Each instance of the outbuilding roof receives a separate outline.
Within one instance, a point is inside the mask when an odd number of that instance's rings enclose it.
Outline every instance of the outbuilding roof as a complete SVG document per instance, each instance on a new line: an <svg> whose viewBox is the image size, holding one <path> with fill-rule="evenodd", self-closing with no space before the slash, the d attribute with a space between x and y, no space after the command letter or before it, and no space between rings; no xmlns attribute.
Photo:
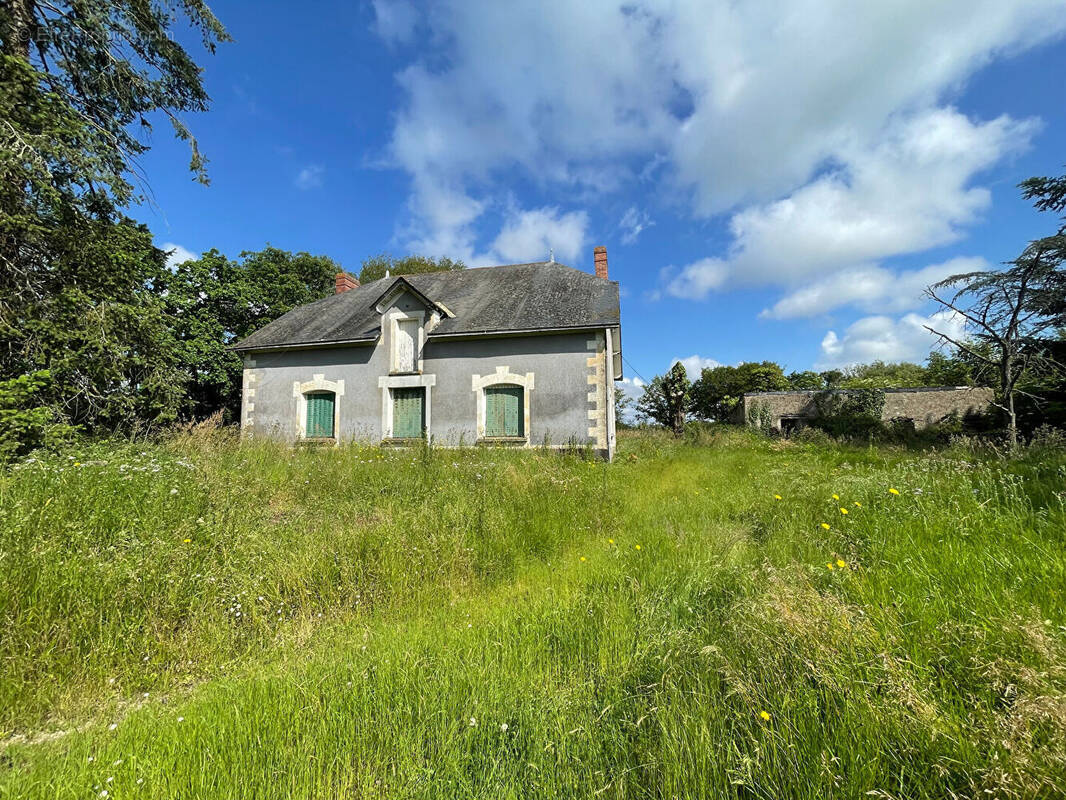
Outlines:
<svg viewBox="0 0 1066 800"><path fill-rule="evenodd" d="M375 306L398 285L408 284L417 294L443 311L441 322L427 335L430 339L451 336L561 331L619 326L620 320L618 283L552 261L383 278L294 309L234 345L235 351L323 346L376 341L380 333L380 313Z"/></svg>

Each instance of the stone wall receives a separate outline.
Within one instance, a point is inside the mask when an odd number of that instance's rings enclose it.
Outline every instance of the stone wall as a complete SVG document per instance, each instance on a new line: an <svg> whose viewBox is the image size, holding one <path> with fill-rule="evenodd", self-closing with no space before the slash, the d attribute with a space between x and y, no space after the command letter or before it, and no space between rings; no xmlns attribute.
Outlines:
<svg viewBox="0 0 1066 800"><path fill-rule="evenodd" d="M885 389L885 405L882 417L885 421L903 416L913 420L918 429L939 421L953 412L961 415L984 412L993 399L993 390L981 387L924 387L911 389ZM814 400L818 391L804 391L755 393L744 395L743 402L737 409L742 412L734 422L746 422L750 409L757 403L768 408L775 428L782 429L782 418L787 428L791 419L797 419L801 426L806 421L818 415Z"/></svg>

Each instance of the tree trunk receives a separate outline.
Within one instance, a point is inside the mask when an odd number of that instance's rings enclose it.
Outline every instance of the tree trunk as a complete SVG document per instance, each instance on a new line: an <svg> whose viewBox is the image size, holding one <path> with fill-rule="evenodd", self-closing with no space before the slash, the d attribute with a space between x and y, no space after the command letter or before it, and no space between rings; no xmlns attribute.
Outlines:
<svg viewBox="0 0 1066 800"><path fill-rule="evenodd" d="M1014 383L1012 379L1013 369L1013 358L1008 353L1001 363L1000 372L1001 392L1008 416L1008 438L1009 448L1012 453L1016 450L1018 441L1017 430L1017 418L1014 400Z"/></svg>
<svg viewBox="0 0 1066 800"><path fill-rule="evenodd" d="M1008 412L1008 438L1010 449L1013 453L1017 448L1018 443L1017 426L1017 420L1015 408L1013 388L1009 389L1006 397Z"/></svg>

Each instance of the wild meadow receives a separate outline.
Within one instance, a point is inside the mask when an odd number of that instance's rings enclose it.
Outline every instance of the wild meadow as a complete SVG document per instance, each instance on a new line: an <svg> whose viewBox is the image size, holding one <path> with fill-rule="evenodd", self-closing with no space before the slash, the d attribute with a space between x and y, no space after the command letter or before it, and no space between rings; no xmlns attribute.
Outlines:
<svg viewBox="0 0 1066 800"><path fill-rule="evenodd" d="M564 454L495 450L292 449L203 431L152 444L104 443L24 461L0 471L0 796L16 798L564 797L601 798L1040 798L1066 796L1066 454L1034 448L1011 460L962 446L929 452L773 441L723 430L680 441L651 433L625 435L613 465Z"/></svg>

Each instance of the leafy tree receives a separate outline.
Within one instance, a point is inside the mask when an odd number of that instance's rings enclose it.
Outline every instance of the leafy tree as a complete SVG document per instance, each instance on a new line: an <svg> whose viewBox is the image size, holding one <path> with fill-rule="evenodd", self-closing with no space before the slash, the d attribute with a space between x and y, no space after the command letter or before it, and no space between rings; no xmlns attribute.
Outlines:
<svg viewBox="0 0 1066 800"><path fill-rule="evenodd" d="M330 258L301 252L295 254L268 246L263 251L241 253L239 261L232 261L213 249L199 258L178 265L173 273L162 277L158 284L165 292L165 308L176 338L176 362L186 378L186 398L181 410L183 417L202 418L223 409L226 422L239 417L242 359L228 348L232 343L296 307L322 298L334 292L334 277L341 267Z"/></svg>
<svg viewBox="0 0 1066 800"><path fill-rule="evenodd" d="M720 421L729 419L745 393L786 390L791 387L779 364L769 361L743 363L737 366L721 366L704 369L692 388L692 410L698 417Z"/></svg>
<svg viewBox="0 0 1066 800"><path fill-rule="evenodd" d="M973 368L970 362L958 354L948 355L934 350L929 355L925 369L928 386L969 386L974 384L972 372Z"/></svg>
<svg viewBox="0 0 1066 800"><path fill-rule="evenodd" d="M207 108L200 69L168 32L182 21L191 25L209 51L229 37L202 0L163 5L137 0L10 0L0 5L0 349L0 381L50 368L50 380L39 393L72 422L91 428L117 428L174 418L182 385L174 365L173 343L159 299L151 292L164 268L164 255L152 245L150 233L115 210L138 200L131 181L137 158L147 150L153 115L167 116L177 135L191 144L191 171L205 182L204 160L179 115Z"/></svg>
<svg viewBox="0 0 1066 800"><path fill-rule="evenodd" d="M846 376L843 371L836 369L831 369L820 373L826 388L837 388Z"/></svg>
<svg viewBox="0 0 1066 800"><path fill-rule="evenodd" d="M842 388L909 388L929 385L925 368L920 365L908 362L890 363L878 360L869 364L852 366L844 370L844 376L838 385Z"/></svg>
<svg viewBox="0 0 1066 800"><path fill-rule="evenodd" d="M360 283L367 283L385 277L386 272L393 276L402 275L409 275L465 269L465 264L460 260L455 260L445 257L435 258L417 255L411 255L397 259L386 253L366 258L362 263L362 267L358 276Z"/></svg>
<svg viewBox="0 0 1066 800"><path fill-rule="evenodd" d="M60 444L73 433L72 427L57 422L54 410L46 404L45 390L50 385L50 373L45 370L23 375L14 379L0 381L0 463L42 447L50 447Z"/></svg>
<svg viewBox="0 0 1066 800"><path fill-rule="evenodd" d="M1061 223L1055 235L1039 241L1046 243L1050 260L1057 258L1058 268L1044 271L1041 284L1030 289L1028 307L1049 320L1052 328L1066 328L1066 270L1061 269L1062 253L1066 239L1066 217L1060 217ZM1061 214L1066 208L1066 175L1056 177L1034 177L1020 183L1024 198L1034 200L1034 205L1038 210Z"/></svg>
<svg viewBox="0 0 1066 800"><path fill-rule="evenodd" d="M206 110L208 100L199 69L182 46L169 36L180 15L199 33L203 44L210 52L229 36L202 0L185 0L176 6L132 0L83 0L73 1L9 0L0 9L0 116L5 121L0 146L0 259L9 287L16 282L23 291L33 289L35 270L45 268L49 260L48 233L70 213L99 218L136 199L130 179L138 157L148 150L154 112L167 116L177 136L189 142L192 151L190 167L199 180L206 182L205 161L180 114Z"/></svg>
<svg viewBox="0 0 1066 800"><path fill-rule="evenodd" d="M66 420L85 429L126 430L137 425L166 423L175 420L184 382L175 362L175 341L155 287L165 273L165 254L153 245L149 230L128 220L91 219L73 214L49 233L50 264L36 276L37 290L15 302L4 299L4 325L0 327L0 348L4 349L0 380L48 369L51 375L47 388L40 393Z"/></svg>
<svg viewBox="0 0 1066 800"><path fill-rule="evenodd" d="M819 390L825 387L825 381L819 373L812 371L794 371L787 376L788 384L788 388L792 390Z"/></svg>
<svg viewBox="0 0 1066 800"><path fill-rule="evenodd" d="M1050 355L1043 337L1054 329L1057 319L1048 302L1063 283L1062 265L1066 257L1066 235L1060 230L1058 234L1031 242L1006 270L973 272L951 276L927 289L929 297L964 318L967 336L957 337L927 326L928 330L966 354L985 372L994 373L998 394L998 406L1006 413L1009 441L1015 448L1018 440L1018 420L1016 400L1020 382L1042 372L1057 373L1062 368Z"/></svg>
<svg viewBox="0 0 1066 800"><path fill-rule="evenodd" d="M644 392L637 404L637 412L642 418L651 420L672 430L677 437L683 434L685 417L690 402L689 391L691 387L684 366L679 362L675 362L665 376L657 376L644 388Z"/></svg>

